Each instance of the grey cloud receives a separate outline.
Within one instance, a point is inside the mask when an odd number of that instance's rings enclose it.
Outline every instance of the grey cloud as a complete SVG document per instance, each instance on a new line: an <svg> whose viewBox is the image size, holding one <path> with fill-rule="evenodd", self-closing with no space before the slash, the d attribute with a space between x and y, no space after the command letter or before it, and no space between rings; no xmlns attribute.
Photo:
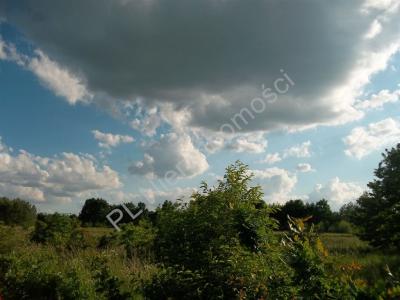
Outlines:
<svg viewBox="0 0 400 300"><path fill-rule="evenodd" d="M111 1L101 0L75 1L27 0L15 2L6 0L5 12L8 22L14 24L41 49L50 57L73 72L83 76L90 91L116 99L124 100L142 97L145 103L164 102L174 103L175 110L188 109L191 113L189 125L216 130L255 97L259 96L261 84L272 84L283 68L297 83L289 92L248 124L243 130L269 130L279 128L304 127L314 124L342 122L360 117L352 106L351 99L344 99L340 106L327 96L337 86L347 84L346 79L354 68L361 53L383 51L388 44L399 40L399 24L394 21L396 17L381 20L383 31L371 41L364 38L366 32L376 17L386 12L372 10L368 13L362 11L363 1L291 1L259 0L249 1L229 0L225 1L207 0L162 0ZM224 108L212 98L216 95L225 100L227 104Z"/></svg>

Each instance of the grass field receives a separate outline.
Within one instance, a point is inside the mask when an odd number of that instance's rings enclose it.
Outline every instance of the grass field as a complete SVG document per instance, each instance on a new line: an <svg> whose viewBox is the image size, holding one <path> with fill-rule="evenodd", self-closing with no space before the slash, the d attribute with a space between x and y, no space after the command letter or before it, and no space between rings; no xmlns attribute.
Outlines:
<svg viewBox="0 0 400 300"><path fill-rule="evenodd" d="M362 241L356 236L348 234L336 234L331 233L327 234L322 234L321 239L328 250L330 255L337 264L344 267L352 265L354 268L354 273L355 277L366 281L370 283L387 276L387 266L392 270L399 270L400 266L400 254L393 251L387 251L374 249L369 246L368 243Z"/></svg>
<svg viewBox="0 0 400 300"><path fill-rule="evenodd" d="M29 262L34 257L46 256L55 258L54 268L65 271L72 267L78 270L82 270L83 278L90 278L91 273L90 265L93 257L100 255L108 258L108 266L111 273L119 278L123 278L127 289L135 289L142 281L150 278L158 270L157 266L136 257L127 258L123 248L117 247L101 250L97 248L98 242L102 236L112 233L114 229L106 228L83 228L83 235L88 248L74 251L60 251L56 248L50 246L38 245L29 242L29 230L18 227L10 227L0 226L0 255L16 252L21 261ZM359 280L369 285L387 276L387 264L394 272L400 269L400 255L396 253L383 251L374 249L354 235L346 234L325 233L320 235L322 241L333 264L347 274L351 273L353 279ZM136 299L143 299L138 293ZM86 279L89 281L94 279Z"/></svg>
<svg viewBox="0 0 400 300"><path fill-rule="evenodd" d="M368 243L360 240L357 236L350 234L328 233L322 233L320 237L334 263L345 268L352 266L355 277L364 280L370 283L387 275L386 265L390 267L390 269L398 270L400 267L400 254L394 252L378 250L371 248ZM84 228L85 239L88 241L89 245L96 245L101 236L111 233L114 229L106 228Z"/></svg>

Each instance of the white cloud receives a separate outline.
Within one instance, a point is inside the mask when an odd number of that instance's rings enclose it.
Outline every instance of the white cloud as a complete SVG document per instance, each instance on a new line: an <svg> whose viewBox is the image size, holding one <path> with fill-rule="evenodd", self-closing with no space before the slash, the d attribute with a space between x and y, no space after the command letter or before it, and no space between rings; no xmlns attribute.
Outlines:
<svg viewBox="0 0 400 300"><path fill-rule="evenodd" d="M369 11L373 9L381 10L385 10L389 13L392 13L396 11L399 7L400 3L396 0L366 0L363 5L363 9L367 12L371 12Z"/></svg>
<svg viewBox="0 0 400 300"><path fill-rule="evenodd" d="M296 168L297 171L304 173L315 171L311 166L310 164L306 163L299 163Z"/></svg>
<svg viewBox="0 0 400 300"><path fill-rule="evenodd" d="M162 118L158 113L156 106L155 108L148 110L147 114L141 118L136 118L130 122L130 126L134 129L139 131L147 136L153 136L156 134L156 130L160 127L162 120Z"/></svg>
<svg viewBox="0 0 400 300"><path fill-rule="evenodd" d="M378 35L382 30L382 25L376 18L372 23L368 31L365 36L366 39L372 39Z"/></svg>
<svg viewBox="0 0 400 300"><path fill-rule="evenodd" d="M32 57L19 53L14 44L4 42L0 37L0 59L4 59L12 61L29 70L36 75L42 84L57 95L66 99L71 104L75 104L78 102L89 102L94 97L88 90L82 79L57 63L58 62L52 60L43 52L37 49Z"/></svg>
<svg viewBox="0 0 400 300"><path fill-rule="evenodd" d="M5 45L2 39L1 38L0 36L0 60L4 60L8 58L7 57L5 50Z"/></svg>
<svg viewBox="0 0 400 300"><path fill-rule="evenodd" d="M121 144L132 143L134 140L134 138L130 136L126 135L121 135L108 133L104 133L97 130L93 130L92 132L94 136L95 139L99 141L99 146L103 148L109 149L112 147L116 147Z"/></svg>
<svg viewBox="0 0 400 300"><path fill-rule="evenodd" d="M393 103L399 101L400 97L400 90L398 90L390 91L385 89L380 91L379 92L378 94L374 94L369 98L371 99L361 101L357 101L356 106L360 109L373 109L382 107L384 104L389 103Z"/></svg>
<svg viewBox="0 0 400 300"><path fill-rule="evenodd" d="M282 161L281 160L283 159L280 156L280 154L276 152L276 153L271 154L267 154L265 158L259 162L263 163L272 164Z"/></svg>
<svg viewBox="0 0 400 300"><path fill-rule="evenodd" d="M178 178L191 177L202 173L207 170L209 166L205 155L198 150L193 144L190 136L184 133L178 134L173 132L161 136L159 141L154 141L147 145L146 146L146 152L142 161L139 161L131 165L129 169L131 173L145 175L151 177L165 177L169 180L173 181Z"/></svg>
<svg viewBox="0 0 400 300"><path fill-rule="evenodd" d="M345 151L346 155L360 159L374 151L380 149L384 146L393 145L400 141L400 123L392 118L388 118L381 121L374 123L372 123L365 127L357 127L353 129L348 136L343 139L344 142L347 147Z"/></svg>
<svg viewBox="0 0 400 300"><path fill-rule="evenodd" d="M35 201L38 202L42 202L46 201L44 193L41 189L34 187L30 187L14 185L0 183L0 194L2 197L15 198L19 198L25 200Z"/></svg>
<svg viewBox="0 0 400 300"><path fill-rule="evenodd" d="M293 146L285 150L284 151L283 157L285 158L288 157L294 157L301 158L310 157L311 155L310 149L311 145L311 143L310 141L306 141L301 144Z"/></svg>
<svg viewBox="0 0 400 300"><path fill-rule="evenodd" d="M66 99L71 104L75 104L79 101L86 102L93 96L87 91L85 84L75 75L66 69L61 67L59 64L52 60L41 51L35 51L36 56L31 59L27 66L40 80L45 86L57 95Z"/></svg>
<svg viewBox="0 0 400 300"><path fill-rule="evenodd" d="M250 170L254 175L255 180L262 186L265 197L265 199L269 202L283 203L290 199L292 195L292 192L297 182L297 178L296 174L291 173L284 169L274 167L261 170Z"/></svg>
<svg viewBox="0 0 400 300"><path fill-rule="evenodd" d="M316 185L314 190L309 196L309 200L313 201L317 201L323 199L321 198L327 199L333 210L338 210L342 205L354 200L358 198L362 194L364 190L359 184L351 182L342 182L337 176L325 185L320 184Z"/></svg>
<svg viewBox="0 0 400 300"><path fill-rule="evenodd" d="M121 183L117 172L113 170L108 166L99 166L92 156L88 155L78 155L70 153L63 153L59 156L53 157L44 157L36 156L20 149L19 154L13 155L3 151L0 154L0 192L10 197L22 197L30 200L46 202L71 200L76 198L82 193L99 190L110 189L116 189L121 187Z"/></svg>
<svg viewBox="0 0 400 300"><path fill-rule="evenodd" d="M252 153L260 153L265 152L265 150L267 146L267 141L264 137L264 133L257 133L258 132L255 133L240 135L238 137L234 138L228 143L227 142L226 148L241 153L241 152Z"/></svg>

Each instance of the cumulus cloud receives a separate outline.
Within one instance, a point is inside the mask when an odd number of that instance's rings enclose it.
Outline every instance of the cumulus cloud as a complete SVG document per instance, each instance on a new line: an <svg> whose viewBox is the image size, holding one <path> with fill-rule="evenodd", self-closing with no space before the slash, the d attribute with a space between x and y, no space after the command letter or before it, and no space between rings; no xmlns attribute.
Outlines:
<svg viewBox="0 0 400 300"><path fill-rule="evenodd" d="M100 131L96 130L93 130L92 133L95 139L99 141L98 146L104 148L109 149L112 147L116 147L121 144L132 143L134 140L134 138L128 135L121 135L108 133L104 133Z"/></svg>
<svg viewBox="0 0 400 300"><path fill-rule="evenodd" d="M296 168L297 171L304 173L315 171L310 164L306 163L299 163Z"/></svg>
<svg viewBox="0 0 400 300"><path fill-rule="evenodd" d="M316 185L314 190L309 196L309 200L313 201L317 201L323 199L321 198L327 199L333 210L337 210L343 205L358 198L363 192L363 188L359 184L351 182L342 182L338 177L334 177L331 181L324 185L320 184Z"/></svg>
<svg viewBox="0 0 400 300"><path fill-rule="evenodd" d="M196 148L193 144L190 136L184 133L180 134L173 132L172 133L161 135L160 140L154 141L147 145L145 150L144 159L135 163L130 166L129 171L133 174L138 174L145 175L149 177L157 177L165 178L172 181L178 178L186 177L190 177L201 174L208 169L209 166L205 155Z"/></svg>
<svg viewBox="0 0 400 300"><path fill-rule="evenodd" d="M380 149L384 146L396 144L400 139L400 124L398 121L391 118L388 118L381 121L374 123L372 123L365 127L357 127L352 130L349 135L344 138L343 140L347 148L345 151L346 155L360 159L374 151Z"/></svg>
<svg viewBox="0 0 400 300"><path fill-rule="evenodd" d="M121 187L121 183L117 172L113 170L108 166L99 166L95 159L89 155L79 155L71 153L64 153L55 157L46 157L36 156L21 149L18 154L14 155L4 151L0 151L0 193L12 197L21 197L25 199L42 202L47 201L71 200L77 197L82 193L99 190L110 189L115 189Z"/></svg>
<svg viewBox="0 0 400 300"><path fill-rule="evenodd" d="M273 164L281 161L282 159L279 153L275 152L277 153L269 154L268 153L264 159L260 161L262 163Z"/></svg>
<svg viewBox="0 0 400 300"><path fill-rule="evenodd" d="M302 158L309 157L311 156L310 147L311 147L311 143L310 141L306 141L301 144L293 146L285 150L284 151L283 156L284 158L289 157L293 157Z"/></svg>
<svg viewBox="0 0 400 300"><path fill-rule="evenodd" d="M400 98L400 90L398 90L390 91L385 89L380 91L378 92L380 93L374 94L369 99L361 101L357 101L356 106L361 109L368 109L366 110L372 109L381 108L384 104L398 102Z"/></svg>
<svg viewBox="0 0 400 300"><path fill-rule="evenodd" d="M89 102L93 96L87 89L82 79L67 69L61 66L56 62L52 60L40 50L35 50L34 56L30 57L24 54L19 53L15 45L3 42L0 36L0 58L14 62L35 74L43 85L57 95L65 99L71 104L75 104L78 102Z"/></svg>
<svg viewBox="0 0 400 300"><path fill-rule="evenodd" d="M93 102L99 102L99 92L112 102L142 99L144 106L169 104L173 111L186 117L179 122L181 127L206 129L218 131L223 124L231 124L233 116L249 106L254 97L263 97L260 87L264 84L276 92L277 101L247 120L243 131L268 131L276 129L296 130L326 124L339 124L360 118L364 115L354 106L354 102L374 74L385 69L389 60L400 49L400 31L398 1L323 1L303 3L296 1L255 1L173 0L167 2L159 0L118 1L91 0L73 5L46 0L41 1L25 0L18 2L6 0L5 17L39 47L47 57L61 66L67 66L72 74L82 74L88 91L94 94ZM274 90L274 81L285 73L296 83L285 94ZM143 121L148 135L153 135L158 120L153 116ZM68 98L74 103L83 90L79 89ZM142 122L133 119L132 127L141 128ZM365 39L366 34L373 38Z"/></svg>
<svg viewBox="0 0 400 300"><path fill-rule="evenodd" d="M85 102L89 100L92 96L87 90L82 80L75 75L52 60L41 51L37 49L36 56L30 60L27 67L34 73L45 86L57 95L66 99L70 104L74 104L80 101Z"/></svg>
<svg viewBox="0 0 400 300"><path fill-rule="evenodd" d="M265 150L267 146L267 141L264 137L264 133L253 133L251 134L239 135L239 137L234 138L229 142L227 143L226 148L241 153L241 152L252 153L260 153L265 152Z"/></svg>
<svg viewBox="0 0 400 300"><path fill-rule="evenodd" d="M130 125L133 129L137 130L145 135L150 137L155 135L158 127L160 127L162 121L162 117L160 116L158 112L157 107L153 107L153 108L147 110L147 113L139 118L138 117L134 119L130 122Z"/></svg>
<svg viewBox="0 0 400 300"><path fill-rule="evenodd" d="M261 170L250 170L254 175L255 180L262 186L265 196L266 201L270 202L279 203L283 203L290 199L293 190L297 182L297 176L284 169L274 167Z"/></svg>

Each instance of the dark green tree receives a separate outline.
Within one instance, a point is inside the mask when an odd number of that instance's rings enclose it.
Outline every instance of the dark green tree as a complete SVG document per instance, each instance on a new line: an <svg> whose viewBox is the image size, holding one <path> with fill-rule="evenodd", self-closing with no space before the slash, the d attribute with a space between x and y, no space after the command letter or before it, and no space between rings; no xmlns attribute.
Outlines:
<svg viewBox="0 0 400 300"><path fill-rule="evenodd" d="M286 204L280 205L276 205L277 210L271 215L278 220L280 226L280 230L287 230L288 228L288 216L290 216L296 218L303 218L307 217L309 213L306 206L302 200L298 199L294 200L290 200L285 203Z"/></svg>
<svg viewBox="0 0 400 300"><path fill-rule="evenodd" d="M374 172L376 178L368 184L369 191L364 193L357 201L357 207L355 219L358 226L362 229L360 235L362 239L369 241L371 245L378 247L383 247L394 246L400 249L400 143L397 146L389 150L387 150L382 154L383 158Z"/></svg>
<svg viewBox="0 0 400 300"><path fill-rule="evenodd" d="M323 200L320 200L315 203L308 204L306 207L307 215L312 216L312 220L311 218L312 223L317 224L323 221L327 223L328 223L332 222L333 216L333 214L327 200L325 199L321 199Z"/></svg>
<svg viewBox="0 0 400 300"><path fill-rule="evenodd" d="M35 206L25 201L19 199L15 199L11 200L7 198L0 198L0 221L6 225L19 225L27 227L34 225L36 218L36 210Z"/></svg>
<svg viewBox="0 0 400 300"><path fill-rule="evenodd" d="M85 201L85 203L81 210L79 215L79 219L84 226L104 226L108 224L106 217L108 213L112 210L112 207L108 204L106 200L100 199L96 199L92 198Z"/></svg>
<svg viewBox="0 0 400 300"><path fill-rule="evenodd" d="M31 240L38 243L49 244L59 247L81 247L85 246L85 245L81 231L79 229L79 222L76 216L55 213L53 214L39 214L35 226L35 228L32 234Z"/></svg>
<svg viewBox="0 0 400 300"><path fill-rule="evenodd" d="M339 211L339 215L340 219L351 223L354 223L354 216L356 215L357 209L357 204L353 202L348 202L350 203L345 204L341 207Z"/></svg>

